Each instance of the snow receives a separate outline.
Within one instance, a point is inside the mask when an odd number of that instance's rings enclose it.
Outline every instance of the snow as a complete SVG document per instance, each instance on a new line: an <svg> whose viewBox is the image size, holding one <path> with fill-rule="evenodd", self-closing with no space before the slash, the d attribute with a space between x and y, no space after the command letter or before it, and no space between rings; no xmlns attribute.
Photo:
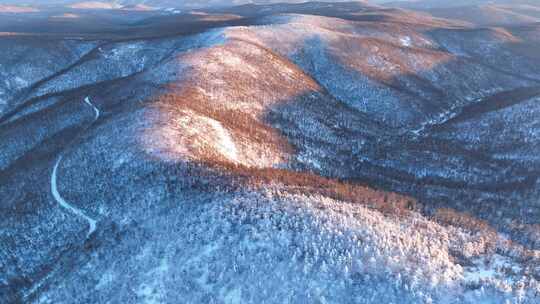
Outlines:
<svg viewBox="0 0 540 304"><path fill-rule="evenodd" d="M462 249L461 244L471 244L471 251L482 249L484 244L476 239L416 214L402 218L395 218L357 204L350 204L312 193L308 190L303 194L288 194L286 189L279 189L274 193L253 193L227 200L219 193L219 198L209 202L207 197L187 207L191 196L179 199L173 208L168 207L156 217L156 223L151 223L153 215L145 215L138 224L142 231L156 231L155 237L134 241L149 242L141 255L128 253L125 258L133 268L129 275L117 269L118 281L133 282L134 290L129 292L141 298L138 302L153 303L168 302L167 293L175 294L176 290L170 286L182 288L187 281L190 290L182 290L186 302L190 302L190 296L197 299L199 289L206 294L220 294L219 302L238 303L254 294L285 299L287 291L300 299L306 293L306 303L336 299L337 303L357 298L359 303L367 288L375 292L402 295L425 295L426 302L444 303L437 300L438 292L446 292L462 282L477 282L497 278L501 273L500 268L517 266L506 257L496 255L488 266L485 259L476 260L473 267L463 269L452 257L452 253ZM235 138L235 129L202 113L176 107L171 116L161 122L168 125L154 139L167 141L168 147L193 158L195 150L216 152L231 161L238 162L248 153L243 149L250 144ZM362 84L362 79L355 78L344 69L330 70L332 57L325 56L328 45L312 43L307 51L315 60L313 71L316 77L330 79L343 85L353 82ZM205 65L206 71L222 72L223 66L248 73L250 68L238 55L216 51L219 61ZM129 219L136 212L147 213L148 201L158 201L153 191L145 188L148 199L142 209L135 205L122 211L121 228L128 228ZM317 169L329 164L320 157L324 153L307 150L299 153L298 161ZM302 117L302 136L317 131L321 138L330 138L329 133L307 117ZM197 87L198 94L217 104L225 94L208 86ZM115 169L129 161L129 155L119 154L110 165ZM112 275L105 273L97 285L104 288L114 279ZM434 114L429 123L436 123L447 119L446 113ZM370 85L338 88L352 92L370 89ZM101 114L87 96L84 102L94 110L96 120ZM61 156L53 169L54 189ZM220 82L219 88L227 86L226 82L211 75L211 80ZM63 200L57 190L52 191L57 200ZM152 250L163 244L173 244L160 250ZM126 233L123 246L134 234ZM337 74L321 74L326 70ZM410 38L401 42L410 45ZM254 286L261 281L264 287ZM232 103L236 98L224 102ZM382 303L396 302L381 300ZM422 129L413 132L421 133Z"/></svg>
<svg viewBox="0 0 540 304"><path fill-rule="evenodd" d="M405 47L409 47L412 46L412 42L411 37L407 36L403 36L405 37L401 37L400 40L401 45Z"/></svg>
<svg viewBox="0 0 540 304"><path fill-rule="evenodd" d="M148 278L144 283L142 283L136 291L136 293L139 297L143 299L143 303L152 304L156 304L163 303L164 294L164 290L163 283L167 277L170 269L170 262L166 255L159 259L159 264L154 268L145 274ZM151 253L151 248L145 247L141 259Z"/></svg>
<svg viewBox="0 0 540 304"><path fill-rule="evenodd" d="M119 168L123 165L127 163L132 159L132 155L129 154L128 155L127 152L120 154L114 161L112 165L112 169L115 170Z"/></svg>
<svg viewBox="0 0 540 304"><path fill-rule="evenodd" d="M146 43L142 42L134 42L136 43L129 42L131 43L127 43L118 45L105 54L104 52L104 57L108 59L116 61L120 61L124 58L128 56L132 56L136 53L141 51L145 49Z"/></svg>
<svg viewBox="0 0 540 304"><path fill-rule="evenodd" d="M100 289L104 288L114 282L116 275L112 272L108 271L102 275L97 285L96 284L96 289Z"/></svg>
<svg viewBox="0 0 540 304"><path fill-rule="evenodd" d="M181 14L182 12L182 10L175 8L166 8L162 10L165 12L171 14Z"/></svg>
<svg viewBox="0 0 540 304"><path fill-rule="evenodd" d="M23 297L24 298L31 296L38 290L53 276L54 272L49 272L46 276L36 283L27 291Z"/></svg>
<svg viewBox="0 0 540 304"><path fill-rule="evenodd" d="M302 151L297 157L297 161L317 170L321 170L323 168L322 167L319 161L317 161L311 154L306 151Z"/></svg>
<svg viewBox="0 0 540 304"><path fill-rule="evenodd" d="M215 71L213 72L223 71L223 69L239 71L237 72L241 73L248 74L257 79L258 73L258 68L251 65L234 53L221 48L215 52L219 59L221 64L211 63L208 65L209 69ZM287 73L291 73L290 69Z"/></svg>
<svg viewBox="0 0 540 304"><path fill-rule="evenodd" d="M91 102L89 97L85 97L84 102L91 107L92 107L95 113L95 120L99 119L100 114L100 110Z"/></svg>
<svg viewBox="0 0 540 304"><path fill-rule="evenodd" d="M4 111L4 109L7 105L7 101L1 97L0 98L0 113L1 115Z"/></svg>
<svg viewBox="0 0 540 304"><path fill-rule="evenodd" d="M228 158L229 160L237 162L238 160L238 152L234 141L231 135L223 126L219 121L207 117L199 116L200 121L211 128L210 132L216 137L214 141L210 142L219 153L224 156Z"/></svg>
<svg viewBox="0 0 540 304"><path fill-rule="evenodd" d="M89 225L89 229L87 234L87 238L92 235L95 231L97 227L97 221L93 219L87 215L80 209L74 206L65 200L61 195L58 189L58 169L60 164L64 157L61 153L54 166L52 171L50 183L51 187L51 192L54 198L59 205L63 208L67 210L77 216L82 218L87 221ZM92 103L88 96L84 100L85 103L94 109L96 117L94 121L98 119L100 114L99 110Z"/></svg>
<svg viewBox="0 0 540 304"><path fill-rule="evenodd" d="M488 261L486 257L478 258L472 262L476 265L472 267L466 267L463 274L465 282L470 283L476 283L480 282L484 280L495 279L499 277L505 278L513 282L508 274L503 273L504 269L508 269L515 273L521 272L521 266L513 261L507 257L502 256L498 254L494 254Z"/></svg>
<svg viewBox="0 0 540 304"><path fill-rule="evenodd" d="M191 159L209 156L214 156L219 155L226 160L234 162L239 162L239 152L232 134L224 127L222 123L216 120L186 109L181 111L166 119L158 118L166 121L165 125L159 126L148 130L145 139L144 145L147 152L164 159ZM164 112L158 115L171 115L170 113Z"/></svg>
<svg viewBox="0 0 540 304"><path fill-rule="evenodd" d="M29 85L28 81L27 81L24 79L18 76L17 75L14 79L14 80L19 88L26 87Z"/></svg>
<svg viewBox="0 0 540 304"><path fill-rule="evenodd" d="M228 291L227 291L224 297L223 296L224 302L226 304L238 304L242 303L242 297L241 299L242 293L240 289L233 289Z"/></svg>
<svg viewBox="0 0 540 304"><path fill-rule="evenodd" d="M156 294L155 290L152 286L145 284L143 284L136 293L137 295L143 299L142 303L149 304L157 304L162 303L162 302L158 294Z"/></svg>
<svg viewBox="0 0 540 304"><path fill-rule="evenodd" d="M59 203L61 207L78 216L84 219L88 222L89 226L89 231L88 229L87 238L96 230L96 221L88 216L81 210L75 207L68 202L63 198L59 192L57 184L57 180L58 180L57 176L58 168L63 158L62 154L57 160L57 162L55 163L51 177L51 192L55 200Z"/></svg>

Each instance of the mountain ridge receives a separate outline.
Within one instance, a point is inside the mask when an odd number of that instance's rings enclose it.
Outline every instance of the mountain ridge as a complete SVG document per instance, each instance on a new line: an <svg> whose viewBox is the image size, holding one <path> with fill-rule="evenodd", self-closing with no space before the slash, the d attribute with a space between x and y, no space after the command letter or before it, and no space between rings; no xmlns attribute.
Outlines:
<svg viewBox="0 0 540 304"><path fill-rule="evenodd" d="M534 51L540 40L540 24L492 27L433 17L424 12L388 8L352 2L332 5L317 3L228 7L167 14L135 11L81 10L75 18L59 18L55 13L19 21L5 17L0 23L1 72L4 82L0 82L0 186L1 210L0 228L0 298L8 303L83 302L138 303L142 302L291 303L321 302L392 303L442 303L447 304L505 302L537 303L540 292L540 184L539 57Z"/></svg>

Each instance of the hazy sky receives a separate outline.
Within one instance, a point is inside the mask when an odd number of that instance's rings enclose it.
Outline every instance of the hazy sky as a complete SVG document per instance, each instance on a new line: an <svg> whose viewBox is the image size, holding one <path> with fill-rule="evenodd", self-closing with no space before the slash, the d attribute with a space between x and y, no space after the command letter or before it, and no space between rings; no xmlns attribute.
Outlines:
<svg viewBox="0 0 540 304"><path fill-rule="evenodd" d="M309 1L307 0L0 0L0 4L21 5L62 5L83 2L100 2L113 3L121 5L144 4L156 7L170 7L193 6L212 6L237 5L249 3L266 4L270 3L283 2L296 3ZM342 2L347 0L322 0L329 2Z"/></svg>
<svg viewBox="0 0 540 304"><path fill-rule="evenodd" d="M295 3L309 1L307 0L0 0L0 4L23 5L21 4L40 5L60 5L81 2L90 2L94 1L99 2L116 3L121 5L138 4L145 4L156 7L178 7L187 5L190 6L197 6L236 5L248 3L266 4L270 3L283 2ZM378 3L395 2L399 1L413 3L416 5L431 7L437 7L462 6L479 4L494 3L514 4L519 3L531 3L538 4L539 0L368 0L363 2ZM326 2L342 2L348 0L318 0Z"/></svg>
<svg viewBox="0 0 540 304"><path fill-rule="evenodd" d="M54 4L62 4L82 2L101 2L125 4L143 3L144 4L160 4L177 5L188 4L190 5L203 3L208 4L225 4L232 5L248 3L257 3L288 2L305 2L309 0L0 0L0 4L31 4L36 5L43 4L47 5ZM348 0L322 0L325 2L342 2ZM373 0L374 2L381 1L389 1L387 0Z"/></svg>

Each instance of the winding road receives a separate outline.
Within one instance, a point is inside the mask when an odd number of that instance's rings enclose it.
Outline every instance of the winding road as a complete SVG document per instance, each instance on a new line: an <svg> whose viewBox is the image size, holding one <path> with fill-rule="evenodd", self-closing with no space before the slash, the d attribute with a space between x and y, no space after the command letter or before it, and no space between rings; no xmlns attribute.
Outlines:
<svg viewBox="0 0 540 304"><path fill-rule="evenodd" d="M91 236L96 230L97 226L97 221L87 215L80 209L74 206L64 199L61 195L58 190L58 168L64 156L63 154L60 154L54 166L51 176L51 192L54 198L59 205L63 208L75 215L82 218L87 221L89 225L89 229L87 234L87 238ZM93 123L97 121L100 116L100 112L98 108L91 102L89 97L85 97L84 102L94 109L95 115Z"/></svg>

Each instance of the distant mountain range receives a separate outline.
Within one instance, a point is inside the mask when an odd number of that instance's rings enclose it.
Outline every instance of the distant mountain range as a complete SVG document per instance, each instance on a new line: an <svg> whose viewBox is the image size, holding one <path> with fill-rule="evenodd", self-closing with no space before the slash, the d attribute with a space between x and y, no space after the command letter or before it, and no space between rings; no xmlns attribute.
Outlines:
<svg viewBox="0 0 540 304"><path fill-rule="evenodd" d="M386 1L377 1L377 3L385 3L386 5L397 6L405 8L422 8L426 9L435 8L442 8L459 7L468 6L491 5L532 5L536 6L540 5L540 2L537 0L455 0L451 1L447 0L408 0Z"/></svg>
<svg viewBox="0 0 540 304"><path fill-rule="evenodd" d="M0 5L33 6L71 6L81 8L117 8L127 6L143 5L145 6L158 8L169 7L199 7L222 6L230 6L246 4L266 4L282 2L291 3L300 3L306 1L300 0L202 0L198 1L188 0L118 0L88 1L66 0L50 0L46 1L30 0L18 1L20 0L5 0L0 1ZM346 2L338 0L336 1L325 1L328 2Z"/></svg>
<svg viewBox="0 0 540 304"><path fill-rule="evenodd" d="M69 6L75 8L81 8L88 9L97 8L110 9L134 6L142 6L152 8L169 8L173 7L178 8L230 6L249 4L293 3L307 2L303 0L201 0L197 1L189 0L103 0L99 1L61 0L47 0L43 1L39 0L0 0L0 5L8 5L12 7L45 6ZM457 0L453 1L443 0L364 0L357 1L335 0L327 0L326 2L368 2L374 4L383 4L396 7L415 9L425 9L446 8L485 5L532 5L537 6L540 4L535 0Z"/></svg>

